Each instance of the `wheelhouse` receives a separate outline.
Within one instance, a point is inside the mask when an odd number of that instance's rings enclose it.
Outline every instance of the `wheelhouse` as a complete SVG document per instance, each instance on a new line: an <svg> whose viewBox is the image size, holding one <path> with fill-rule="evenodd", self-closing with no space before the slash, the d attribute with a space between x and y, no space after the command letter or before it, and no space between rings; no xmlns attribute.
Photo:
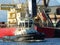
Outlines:
<svg viewBox="0 0 60 45"><path fill-rule="evenodd" d="M24 20L26 21L21 21L19 26L21 27L28 28L32 28L33 26L33 20Z"/></svg>

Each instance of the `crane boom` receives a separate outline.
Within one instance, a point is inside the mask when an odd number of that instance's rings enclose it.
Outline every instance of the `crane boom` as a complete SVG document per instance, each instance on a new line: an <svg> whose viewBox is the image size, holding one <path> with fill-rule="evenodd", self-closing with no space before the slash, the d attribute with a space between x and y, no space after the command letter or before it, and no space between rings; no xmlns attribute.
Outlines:
<svg viewBox="0 0 60 45"><path fill-rule="evenodd" d="M21 8L17 8L19 7L17 5L19 4L0 4L0 10L6 10L11 11L9 10L13 8L18 12L25 12L25 8L24 5L21 4Z"/></svg>
<svg viewBox="0 0 60 45"><path fill-rule="evenodd" d="M0 4L0 10L10 10L10 8L15 8L16 6L16 4Z"/></svg>
<svg viewBox="0 0 60 45"><path fill-rule="evenodd" d="M44 6L47 7L49 3L50 0L43 0Z"/></svg>

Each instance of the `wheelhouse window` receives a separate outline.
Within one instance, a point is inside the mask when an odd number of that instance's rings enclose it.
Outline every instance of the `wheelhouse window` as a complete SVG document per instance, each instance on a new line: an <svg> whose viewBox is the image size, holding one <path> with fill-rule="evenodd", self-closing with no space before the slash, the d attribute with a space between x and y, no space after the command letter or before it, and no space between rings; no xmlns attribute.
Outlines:
<svg viewBox="0 0 60 45"><path fill-rule="evenodd" d="M33 21L31 20L26 20L25 25L25 27L32 27L33 23Z"/></svg>
<svg viewBox="0 0 60 45"><path fill-rule="evenodd" d="M20 27L24 27L24 23L20 23Z"/></svg>
<svg viewBox="0 0 60 45"><path fill-rule="evenodd" d="M29 22L29 27L32 27L33 23L33 21L31 19Z"/></svg>
<svg viewBox="0 0 60 45"><path fill-rule="evenodd" d="M28 27L28 22L25 22L25 27Z"/></svg>

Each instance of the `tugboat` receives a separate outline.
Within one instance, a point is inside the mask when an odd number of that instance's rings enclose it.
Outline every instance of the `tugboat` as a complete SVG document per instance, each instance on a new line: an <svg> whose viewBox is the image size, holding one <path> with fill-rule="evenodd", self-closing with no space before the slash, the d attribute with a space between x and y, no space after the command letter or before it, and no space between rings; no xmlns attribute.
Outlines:
<svg viewBox="0 0 60 45"><path fill-rule="evenodd" d="M25 41L29 40L27 41L38 40L44 40L45 34L43 33L41 33L34 29L34 21L31 19L26 19L28 20L24 20L20 22L20 28L17 28L16 32L15 30L15 34L17 37L18 38L13 40L17 41Z"/></svg>

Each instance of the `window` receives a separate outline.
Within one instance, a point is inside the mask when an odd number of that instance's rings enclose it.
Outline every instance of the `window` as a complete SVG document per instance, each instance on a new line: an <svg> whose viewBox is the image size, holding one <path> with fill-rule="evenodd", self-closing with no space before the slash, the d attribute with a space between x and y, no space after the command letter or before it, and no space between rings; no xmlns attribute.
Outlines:
<svg viewBox="0 0 60 45"><path fill-rule="evenodd" d="M29 27L32 27L33 23L33 21L31 19L29 22Z"/></svg>
<svg viewBox="0 0 60 45"><path fill-rule="evenodd" d="M23 28L24 27L24 23L22 23Z"/></svg>
<svg viewBox="0 0 60 45"><path fill-rule="evenodd" d="M20 27L24 27L24 23L20 23Z"/></svg>
<svg viewBox="0 0 60 45"><path fill-rule="evenodd" d="M24 18L25 18L25 13L21 13L21 17Z"/></svg>
<svg viewBox="0 0 60 45"><path fill-rule="evenodd" d="M60 8L57 8L56 10L56 14L59 15L60 15Z"/></svg>
<svg viewBox="0 0 60 45"><path fill-rule="evenodd" d="M25 27L28 27L28 22L25 22Z"/></svg>
<svg viewBox="0 0 60 45"><path fill-rule="evenodd" d="M29 22L29 27L32 27L32 22Z"/></svg>
<svg viewBox="0 0 60 45"><path fill-rule="evenodd" d="M22 26L21 22L20 24L20 28Z"/></svg>

